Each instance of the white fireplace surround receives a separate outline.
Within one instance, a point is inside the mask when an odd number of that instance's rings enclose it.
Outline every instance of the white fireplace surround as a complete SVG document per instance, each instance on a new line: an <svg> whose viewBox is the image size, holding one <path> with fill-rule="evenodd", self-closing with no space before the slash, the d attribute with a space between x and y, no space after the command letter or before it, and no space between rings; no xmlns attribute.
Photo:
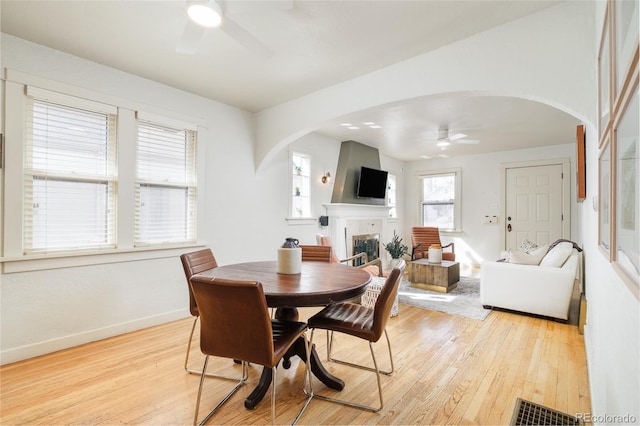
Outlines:
<svg viewBox="0 0 640 426"><path fill-rule="evenodd" d="M350 256L352 252L352 239L353 235L364 234L379 234L381 243L390 239L387 233L389 228L388 223L390 207L386 206L359 204L332 203L330 204L324 204L329 218L328 235L332 241L333 249L340 260ZM380 256L383 257L382 248Z"/></svg>

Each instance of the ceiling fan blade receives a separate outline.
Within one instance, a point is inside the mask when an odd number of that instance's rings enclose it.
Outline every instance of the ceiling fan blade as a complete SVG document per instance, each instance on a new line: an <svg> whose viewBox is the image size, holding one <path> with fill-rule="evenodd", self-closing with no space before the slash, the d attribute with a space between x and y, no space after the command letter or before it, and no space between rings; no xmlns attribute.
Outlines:
<svg viewBox="0 0 640 426"><path fill-rule="evenodd" d="M461 133L455 133L457 134L450 135L449 134L448 139L452 141L465 138L468 135Z"/></svg>
<svg viewBox="0 0 640 426"><path fill-rule="evenodd" d="M469 144L473 145L481 143L480 142L480 140L476 140L458 139L460 140L455 140L455 143L462 144Z"/></svg>
<svg viewBox="0 0 640 426"><path fill-rule="evenodd" d="M195 54L197 51L205 31L204 27L198 25L189 19L188 18L186 23L185 28L177 44L176 49L177 52L185 54Z"/></svg>
<svg viewBox="0 0 640 426"><path fill-rule="evenodd" d="M273 51L270 49L259 40L227 16L226 15L220 28L220 29L234 39L239 43L249 50L262 57L267 58L273 56Z"/></svg>

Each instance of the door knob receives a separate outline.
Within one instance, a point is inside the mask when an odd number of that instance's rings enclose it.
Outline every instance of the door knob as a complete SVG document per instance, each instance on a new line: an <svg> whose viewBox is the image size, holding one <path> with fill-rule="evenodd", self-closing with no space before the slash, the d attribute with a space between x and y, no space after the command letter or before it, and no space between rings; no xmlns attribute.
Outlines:
<svg viewBox="0 0 640 426"><path fill-rule="evenodd" d="M507 228L508 232L511 232L512 231L512 227L511 224L508 224Z"/></svg>

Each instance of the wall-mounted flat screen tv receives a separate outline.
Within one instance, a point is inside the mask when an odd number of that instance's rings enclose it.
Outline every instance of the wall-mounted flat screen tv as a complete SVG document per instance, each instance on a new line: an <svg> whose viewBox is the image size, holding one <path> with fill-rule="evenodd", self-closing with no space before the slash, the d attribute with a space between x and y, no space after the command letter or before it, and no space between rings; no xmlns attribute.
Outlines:
<svg viewBox="0 0 640 426"><path fill-rule="evenodd" d="M386 194L387 176L389 172L366 167L361 167L356 194L358 198L371 198L384 199Z"/></svg>

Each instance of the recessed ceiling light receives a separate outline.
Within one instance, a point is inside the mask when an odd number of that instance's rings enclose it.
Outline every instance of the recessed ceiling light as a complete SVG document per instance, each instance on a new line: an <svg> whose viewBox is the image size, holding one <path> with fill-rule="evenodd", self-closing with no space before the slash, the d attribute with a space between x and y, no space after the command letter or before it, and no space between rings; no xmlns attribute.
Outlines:
<svg viewBox="0 0 640 426"><path fill-rule="evenodd" d="M438 157L445 158L449 158L449 156L445 154L439 154Z"/></svg>
<svg viewBox="0 0 640 426"><path fill-rule="evenodd" d="M348 123L344 122L346 123L342 123L339 125L346 127L352 126L352 124L350 123Z"/></svg>
<svg viewBox="0 0 640 426"><path fill-rule="evenodd" d="M426 155L420 155L420 158L428 159L432 158L430 156Z"/></svg>
<svg viewBox="0 0 640 426"><path fill-rule="evenodd" d="M359 129L359 127L357 126L349 126L348 129L355 130Z"/></svg>
<svg viewBox="0 0 640 426"><path fill-rule="evenodd" d="M370 126L375 124L375 122L363 122L364 125Z"/></svg>
<svg viewBox="0 0 640 426"><path fill-rule="evenodd" d="M383 127L379 125L378 125L370 125L369 127L373 129L379 129Z"/></svg>
<svg viewBox="0 0 640 426"><path fill-rule="evenodd" d="M437 141L437 146L442 147L446 147L450 145L450 142L446 141L439 141L438 143Z"/></svg>

